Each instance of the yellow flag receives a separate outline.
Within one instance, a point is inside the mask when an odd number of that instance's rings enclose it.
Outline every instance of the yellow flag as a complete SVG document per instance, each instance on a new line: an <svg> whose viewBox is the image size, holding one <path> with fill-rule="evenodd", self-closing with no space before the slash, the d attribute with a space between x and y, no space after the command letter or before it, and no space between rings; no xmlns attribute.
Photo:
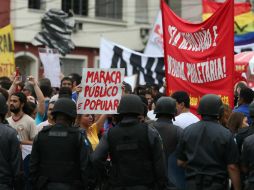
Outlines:
<svg viewBox="0 0 254 190"><path fill-rule="evenodd" d="M9 25L5 27L0 29L0 76L11 76L15 69L14 49L14 43L13 30L11 25Z"/></svg>

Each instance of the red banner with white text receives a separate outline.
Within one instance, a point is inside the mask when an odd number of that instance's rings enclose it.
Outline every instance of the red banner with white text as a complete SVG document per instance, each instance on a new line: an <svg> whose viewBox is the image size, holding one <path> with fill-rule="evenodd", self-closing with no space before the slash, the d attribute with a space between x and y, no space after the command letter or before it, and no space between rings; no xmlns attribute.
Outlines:
<svg viewBox="0 0 254 190"><path fill-rule="evenodd" d="M210 18L203 22L198 24L190 23L180 18L170 9L166 3L162 0L161 5L163 25L164 45L165 73L166 73L167 93L169 95L176 91L183 90L190 94L190 102L192 111L196 110L200 99L203 95L212 93L219 95L224 103L233 106L233 82L234 60L234 0L227 0Z"/></svg>

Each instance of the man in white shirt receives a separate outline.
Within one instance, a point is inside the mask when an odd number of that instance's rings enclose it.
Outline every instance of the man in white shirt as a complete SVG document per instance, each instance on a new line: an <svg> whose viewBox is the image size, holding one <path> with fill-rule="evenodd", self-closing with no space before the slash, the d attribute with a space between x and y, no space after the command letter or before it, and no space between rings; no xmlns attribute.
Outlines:
<svg viewBox="0 0 254 190"><path fill-rule="evenodd" d="M177 116L175 117L175 121L173 121L173 125L174 124L184 129L185 128L191 124L195 123L199 121L199 118L195 115L190 112L190 98L188 94L184 91L176 91L170 96L175 99L177 103Z"/></svg>
<svg viewBox="0 0 254 190"><path fill-rule="evenodd" d="M7 118L7 120L11 127L12 127L17 130L20 140L22 145L32 145L34 137L38 134L37 133L35 122L31 117L26 114L25 113L26 106L27 100L26 96L22 92L18 92L11 95L9 104L11 113L12 113L11 117Z"/></svg>

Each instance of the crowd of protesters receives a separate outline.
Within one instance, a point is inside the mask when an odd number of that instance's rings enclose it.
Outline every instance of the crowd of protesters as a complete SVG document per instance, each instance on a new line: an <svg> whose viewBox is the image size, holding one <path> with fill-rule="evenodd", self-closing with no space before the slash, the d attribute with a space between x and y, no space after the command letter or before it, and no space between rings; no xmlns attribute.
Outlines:
<svg viewBox="0 0 254 190"><path fill-rule="evenodd" d="M62 78L60 88L52 88L49 79L44 78L37 81L33 76L29 76L25 81L21 81L19 77L0 77L0 105L1 125L7 124L16 131L19 141L9 145L7 141L4 146L15 147L8 150L0 145L0 189L44 189L36 184L39 179L46 183L51 181L43 181L34 170L39 161L38 147L48 148L40 144L46 138L45 134L54 137L53 144L56 149L63 146L57 146L59 136L65 137L65 133L57 131L46 132L57 126L67 124L76 129L83 135L82 140L89 151L82 151L78 154L87 154L87 158L83 157L79 160L86 160L86 168L81 163L74 167L79 167L89 173L82 177L87 179L82 185L73 189L113 189L119 190L126 189L226 189L231 186L232 189L238 190L242 188L250 189L254 187L254 177L253 160L254 150L251 146L254 141L254 129L253 125L254 113L254 107L252 103L254 96L254 92L242 82L235 86L235 106L232 110L228 105L222 105L216 97L205 97L198 110L200 117L190 112L190 98L187 92L181 91L174 92L169 100L160 90L160 86L154 84L140 85L134 89L127 83L123 81L123 98L128 94L135 94L135 97L130 97L123 101L137 101L136 105L123 104L119 112L124 114L115 115L71 114L72 103L76 103L78 95L81 91L81 76L75 73ZM148 133L155 135L154 139L159 138L163 147L164 156L157 160L158 167L164 166L166 181L162 176L153 182L161 185L153 186L139 183L139 179L132 179L130 185L128 180L131 176L121 177L118 184L117 177L110 179L112 170L121 170L118 174L123 175L124 170L126 175L132 175L128 169L115 167L111 162L115 157L125 161L134 173L145 176L140 180L146 181L154 175L160 175L162 170L144 178L150 171L145 157L143 164L146 164L147 171L137 171L142 169L138 160L128 158L124 156L126 150L132 149L136 144L125 144L119 147L112 142L113 149L108 138L121 141L112 135L117 132L109 129L116 128L120 123L124 126L130 122L130 126L137 115L138 123L149 128ZM73 187L67 187L52 183L48 189L71 189ZM57 172L57 165L62 161L57 159L51 167ZM2 161L10 162L11 173L5 171L6 163ZM5 152L16 151L12 157L4 156ZM63 113L70 116L66 119L57 113ZM150 149L152 153L159 155L159 150ZM135 108L140 99L141 103L139 111ZM195 130L202 125L206 125L206 129ZM68 183L71 178L66 178L66 182L60 180L61 184ZM106 162L102 166L96 162L103 160ZM113 153L119 149L123 150L120 154ZM2 133L0 128L0 138L5 138ZM134 151L133 158L140 153ZM7 107L5 112L4 101L6 100ZM71 150L71 146L66 146L66 150ZM53 180L58 180L58 176L53 176ZM77 175L71 171L69 175ZM224 185L216 187L216 183ZM208 151L204 146L211 147ZM70 107L60 107L64 104ZM17 142L22 146L17 148ZM144 155L151 154L145 151ZM51 155L56 155L59 150ZM142 138L142 132L138 138ZM49 159L45 155L43 159ZM32 156L30 159L33 144ZM72 151L69 154L76 154ZM139 100L134 100L137 96ZM128 163L129 159L133 161ZM47 154L51 154L50 150Z"/></svg>

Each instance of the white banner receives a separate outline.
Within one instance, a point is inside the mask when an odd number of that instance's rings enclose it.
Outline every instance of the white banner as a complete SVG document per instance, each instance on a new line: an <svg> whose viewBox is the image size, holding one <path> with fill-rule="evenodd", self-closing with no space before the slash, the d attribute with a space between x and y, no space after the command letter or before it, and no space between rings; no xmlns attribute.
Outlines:
<svg viewBox="0 0 254 190"><path fill-rule="evenodd" d="M162 57L164 57L163 40L163 34L162 23L162 19L161 10L160 10L157 15L153 28L150 32L150 36L145 49L144 52L144 54L154 55Z"/></svg>
<svg viewBox="0 0 254 190"><path fill-rule="evenodd" d="M137 83L141 85L148 84L157 84L161 86L163 85L163 79L165 76L165 70L164 59L163 57L151 56L136 52L122 46L109 41L102 38L100 48L100 68L125 68L125 76L131 76L137 74Z"/></svg>
<svg viewBox="0 0 254 190"><path fill-rule="evenodd" d="M44 77L49 79L52 87L60 87L60 83L61 79L60 78L61 74L60 63L59 54L55 52L51 49L41 49L43 48L39 49L39 56L44 68Z"/></svg>
<svg viewBox="0 0 254 190"><path fill-rule="evenodd" d="M78 114L116 114L118 105L120 101L122 94L122 83L124 79L124 69L104 69L84 68L82 74L82 81L81 83L82 87L82 91L79 95L77 103L77 110Z"/></svg>

